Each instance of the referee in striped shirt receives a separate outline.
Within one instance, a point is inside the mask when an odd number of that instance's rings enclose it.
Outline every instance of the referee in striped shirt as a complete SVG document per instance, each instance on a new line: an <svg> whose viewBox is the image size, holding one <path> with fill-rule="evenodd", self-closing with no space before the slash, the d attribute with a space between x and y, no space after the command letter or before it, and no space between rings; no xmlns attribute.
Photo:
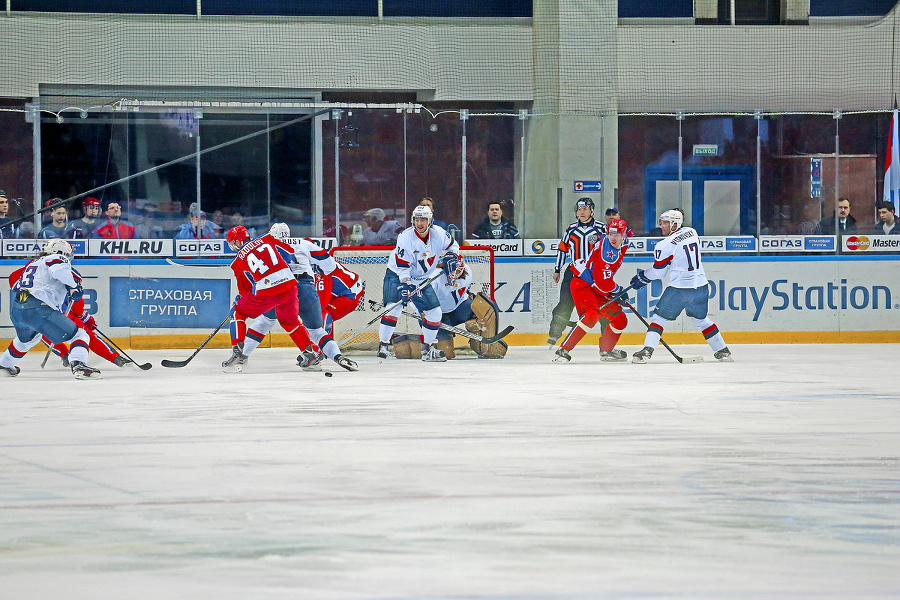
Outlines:
<svg viewBox="0 0 900 600"><path fill-rule="evenodd" d="M568 257L569 266L565 268L560 291L559 302L554 309L549 331L548 346L554 346L568 324L575 305L571 295L570 284L574 274L571 264L577 260L589 257L593 245L606 230L605 224L594 219L594 201L587 196L577 200L575 207L576 221L568 226L558 245L558 253L553 278L556 283L560 282L560 274Z"/></svg>

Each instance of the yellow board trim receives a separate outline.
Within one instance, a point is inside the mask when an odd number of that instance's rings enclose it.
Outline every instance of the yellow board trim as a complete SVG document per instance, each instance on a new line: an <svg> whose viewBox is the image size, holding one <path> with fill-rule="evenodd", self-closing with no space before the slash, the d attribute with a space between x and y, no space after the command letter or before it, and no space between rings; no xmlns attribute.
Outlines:
<svg viewBox="0 0 900 600"><path fill-rule="evenodd" d="M729 345L746 344L783 344L900 343L900 331L820 331L816 332L724 332L723 336ZM208 337L202 334L168 334L110 338L123 349L194 349ZM509 346L545 346L548 339L545 333L512 333L504 338ZM700 333L665 332L663 338L670 345L701 345L706 342ZM292 347L293 343L287 334L271 334L264 339L259 347ZM644 333L623 333L617 345L624 346L639 346L643 344ZM230 334L220 333L207 344L208 348L230 348ZM585 336L581 344L596 345L599 340L599 333L590 333ZM31 352L46 352L46 347L39 343ZM0 347L5 349L12 340L0 338Z"/></svg>

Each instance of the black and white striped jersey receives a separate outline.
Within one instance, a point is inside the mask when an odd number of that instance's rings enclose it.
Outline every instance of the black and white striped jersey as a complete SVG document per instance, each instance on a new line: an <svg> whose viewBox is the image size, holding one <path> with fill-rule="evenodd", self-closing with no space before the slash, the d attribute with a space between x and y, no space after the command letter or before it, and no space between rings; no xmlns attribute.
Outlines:
<svg viewBox="0 0 900 600"><path fill-rule="evenodd" d="M560 272L565 264L567 257L570 263L580 259L586 259L591 253L593 244L606 232L606 225L603 221L592 220L586 224L579 221L574 222L568 226L558 245L558 252L555 267L555 272Z"/></svg>

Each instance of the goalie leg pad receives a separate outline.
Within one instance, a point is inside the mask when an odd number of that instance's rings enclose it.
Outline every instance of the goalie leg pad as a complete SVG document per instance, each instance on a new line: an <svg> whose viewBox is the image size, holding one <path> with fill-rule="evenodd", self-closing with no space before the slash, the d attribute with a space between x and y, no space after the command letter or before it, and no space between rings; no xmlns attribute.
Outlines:
<svg viewBox="0 0 900 600"><path fill-rule="evenodd" d="M421 342L418 336L410 335L395 335L392 339L394 354L397 359L421 359Z"/></svg>
<svg viewBox="0 0 900 600"><path fill-rule="evenodd" d="M496 335L498 330L499 325L498 316L499 310L496 304L487 297L483 292L479 292L472 301L471 308L472 312L475 316L477 331L472 331L484 337L490 337Z"/></svg>
<svg viewBox="0 0 900 600"><path fill-rule="evenodd" d="M452 338L438 338L436 345L438 349L443 351L447 359L451 359L455 358L455 353Z"/></svg>
<svg viewBox="0 0 900 600"><path fill-rule="evenodd" d="M470 348L477 354L479 358L494 359L502 359L508 351L508 345L502 340L489 344L487 344L474 340L469 340Z"/></svg>

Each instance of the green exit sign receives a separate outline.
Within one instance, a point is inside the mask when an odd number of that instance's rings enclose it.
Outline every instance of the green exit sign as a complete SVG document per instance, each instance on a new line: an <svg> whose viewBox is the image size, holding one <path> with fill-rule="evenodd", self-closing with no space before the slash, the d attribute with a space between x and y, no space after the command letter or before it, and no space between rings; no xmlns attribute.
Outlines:
<svg viewBox="0 0 900 600"><path fill-rule="evenodd" d="M718 145L714 144L694 144L693 147L693 156L718 156Z"/></svg>

